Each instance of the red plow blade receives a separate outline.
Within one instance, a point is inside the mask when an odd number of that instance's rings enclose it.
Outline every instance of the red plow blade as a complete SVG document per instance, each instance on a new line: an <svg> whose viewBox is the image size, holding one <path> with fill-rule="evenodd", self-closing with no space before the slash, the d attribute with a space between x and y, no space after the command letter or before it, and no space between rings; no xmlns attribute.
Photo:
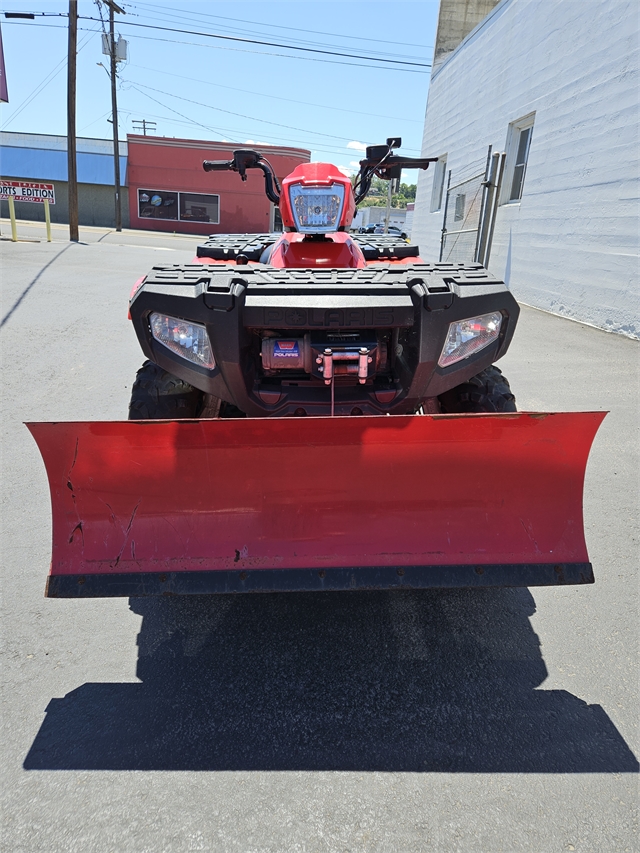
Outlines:
<svg viewBox="0 0 640 853"><path fill-rule="evenodd" d="M42 454L48 474L53 510L53 554L46 595L66 597L248 591L496 585L511 586L593 582L583 533L582 490L589 449L605 413L503 414L373 417L62 423L28 423Z"/></svg>

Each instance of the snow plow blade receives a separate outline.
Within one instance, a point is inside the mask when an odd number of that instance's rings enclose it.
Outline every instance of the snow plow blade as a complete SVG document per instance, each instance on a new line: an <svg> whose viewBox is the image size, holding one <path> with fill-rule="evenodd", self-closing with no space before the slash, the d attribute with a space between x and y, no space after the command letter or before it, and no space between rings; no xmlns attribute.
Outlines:
<svg viewBox="0 0 640 853"><path fill-rule="evenodd" d="M532 586L594 582L583 532L582 497L585 469L591 444L605 413L581 413L203 420L27 424L43 456L49 480L53 515L53 554L46 592L48 597L86 597L237 592L489 586Z"/></svg>

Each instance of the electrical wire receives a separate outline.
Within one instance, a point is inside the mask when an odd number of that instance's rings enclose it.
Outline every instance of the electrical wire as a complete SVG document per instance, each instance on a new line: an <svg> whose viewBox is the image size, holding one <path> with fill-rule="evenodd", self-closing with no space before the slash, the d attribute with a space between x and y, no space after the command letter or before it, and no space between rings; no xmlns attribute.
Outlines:
<svg viewBox="0 0 640 853"><path fill-rule="evenodd" d="M130 63L129 67L147 71L153 74L158 73L195 83L201 83L209 87L219 88L263 98L272 99L303 106L348 113L352 115L361 115L371 117L371 110L367 112L338 107L334 105L324 105L306 101L300 101L276 95L233 87L194 78L190 76L179 75L159 69L154 69ZM376 119L380 118L423 125L425 121L396 116L387 116L376 112Z"/></svg>
<svg viewBox="0 0 640 853"><path fill-rule="evenodd" d="M248 24L250 26L261 26L273 29L280 29L298 32L308 33L312 31L298 28L290 27L262 22L248 21L241 19L215 15L194 12L190 12L189 17L213 18L217 20L225 20ZM336 33L329 33L321 31L313 31L316 35L327 35L340 38L381 43L386 44L396 44L411 47L417 47L423 49L433 49L433 45L421 45L410 43L389 41L385 39L373 39L361 36L347 36ZM158 11L159 6L145 3L133 3L126 6L141 7L145 7L154 13ZM163 6L163 10L174 11L184 15L184 10L171 7Z"/></svg>
<svg viewBox="0 0 640 853"><path fill-rule="evenodd" d="M68 63L66 54L61 61L57 63L49 74L44 79L25 99L15 110L4 124L2 128L6 129L33 101L64 69ZM96 29L90 31L85 39L80 42L77 49L78 54L91 40L93 35L100 31Z"/></svg>
<svg viewBox="0 0 640 853"><path fill-rule="evenodd" d="M125 26L130 27L150 29L189 35L193 35L210 38L278 48L345 58L360 59L375 62L382 62L394 65L408 65L426 69L431 68L431 64L404 59L393 59L380 56L369 56L309 47L229 35L199 31L188 30L175 27L166 27L155 24L149 24L130 22L119 19L119 27ZM95 22L104 24L102 17L96 18L89 16L78 15L76 19ZM68 13L33 13L40 17L68 17Z"/></svg>
<svg viewBox="0 0 640 853"><path fill-rule="evenodd" d="M127 80L126 82L134 88L140 87L167 96L208 109L221 112L235 117L244 118L256 122L272 125L280 128L289 129L307 134L320 136L341 141L349 141L349 137L341 136L320 132L263 119L253 116L239 113L186 98L182 95L178 95L143 84L136 81Z"/></svg>
<svg viewBox="0 0 640 853"><path fill-rule="evenodd" d="M163 107L189 121L196 125L215 132L219 134L237 134L240 136L245 136L252 131L242 133L235 129L223 128L213 128L208 125L193 120L176 110L174 110L165 103L154 98L146 92L137 87L143 84L137 84L131 81L126 81L128 87L134 89L141 94L149 98ZM308 142L293 141L289 139L275 136L271 138L284 142L289 145L301 145L305 147L310 147ZM313 144L313 149L326 151L344 156L345 152L334 149ZM171 95L171 96L198 106L213 109L218 109L202 103L183 98L181 96ZM299 128L293 128L287 125L277 125L277 126L300 131L304 133L316 133L313 131L309 131ZM250 116L245 116L235 113L230 113L231 115L246 118L252 121L257 120ZM346 139L348 137L334 137L327 134L318 134L340 140ZM161 94L170 95L168 93L148 87L144 87ZM405 149L418 153L417 149ZM223 110L221 111L229 113L230 111ZM270 122L266 122L270 124L277 124Z"/></svg>
<svg viewBox="0 0 640 853"><path fill-rule="evenodd" d="M291 59L298 61L314 62L381 71L385 73L400 72L415 74L423 74L427 72L410 68L387 67L335 60L322 59L318 57L294 56L287 54L254 50L194 42L189 42L177 39L172 39L155 36L145 36L138 34L137 39L154 41L162 43L177 44L207 48L232 52L248 53L252 56L258 55ZM45 28L57 28L67 30L66 26L39 24L29 22L28 26L39 26ZM5 25L16 24L24 24L24 22L16 21L4 21ZM94 31L78 26L79 31ZM54 17L67 17L67 14L60 13ZM86 18L86 20L98 20L96 19ZM39 13L43 16L49 13Z"/></svg>
<svg viewBox="0 0 640 853"><path fill-rule="evenodd" d="M138 92L170 112L180 116L185 121L179 121L169 118L165 115L145 113L151 117L179 125L195 126L203 128L223 137L220 141L227 142L231 145L275 145L283 143L290 147L299 147L307 150L306 143L279 137L271 137L272 142L255 142L247 140L243 143L230 141L226 136L246 137L250 132L241 132L237 129L223 128L214 128L190 118L165 104L147 93L142 91ZM320 145L314 145L312 150L337 155L343 157L346 152Z"/></svg>
<svg viewBox="0 0 640 853"><path fill-rule="evenodd" d="M215 26L217 32L222 31L247 36L246 28L230 27L217 23L219 16L203 15L198 13L184 12L172 15L168 7L157 7L153 8L153 22L183 25L205 25L215 18L216 22L210 25ZM364 49L351 45L347 46L323 43L294 37L294 42L288 42L289 46L294 47L301 45L328 48L338 51L351 50L363 53ZM415 61L422 62L422 58L376 50L377 57L385 57L403 61ZM255 32L256 26L261 27L270 25L243 21L251 26L251 35L264 38L278 38L269 33L264 34ZM145 14L137 14L127 10L129 18L133 17L145 19ZM148 4L138 4L133 8L140 8ZM295 30L299 32L311 32L306 30ZM335 37L335 34L325 33L330 36ZM229 20L227 17L220 20ZM366 50L371 51L370 46ZM348 36L342 38L353 38Z"/></svg>
<svg viewBox="0 0 640 853"><path fill-rule="evenodd" d="M185 35L193 35L203 37L278 48L354 59L363 59L369 61L390 63L394 65L408 65L426 69L431 68L431 64L409 61L389 59L380 57L352 54L299 46L294 46L281 43L204 32L147 24L124 21L119 19L119 29L123 26L158 30L165 32L173 32ZM90 16L78 16L78 20L85 20L99 22L99 20Z"/></svg>

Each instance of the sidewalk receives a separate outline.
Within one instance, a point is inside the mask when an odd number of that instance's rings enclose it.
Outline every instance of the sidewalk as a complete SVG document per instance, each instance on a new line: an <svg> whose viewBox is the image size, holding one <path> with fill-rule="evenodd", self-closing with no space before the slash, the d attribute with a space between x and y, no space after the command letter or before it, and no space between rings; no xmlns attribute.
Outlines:
<svg viewBox="0 0 640 853"><path fill-rule="evenodd" d="M158 248L164 246L172 248L185 248L194 247L206 239L204 235L175 234L143 230L125 229L121 232L116 232L114 228L91 226L79 226L80 243L107 243L115 245L128 245L135 244ZM18 242L39 242L46 243L46 223L17 219ZM69 243L69 225L61 223L51 223L52 243ZM11 241L11 227L9 218L0 218L0 241Z"/></svg>

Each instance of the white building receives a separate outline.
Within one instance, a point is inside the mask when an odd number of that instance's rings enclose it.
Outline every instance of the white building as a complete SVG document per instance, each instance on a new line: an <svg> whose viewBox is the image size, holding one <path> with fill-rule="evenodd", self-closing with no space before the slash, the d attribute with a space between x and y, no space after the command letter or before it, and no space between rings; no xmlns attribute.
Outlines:
<svg viewBox="0 0 640 853"><path fill-rule="evenodd" d="M504 278L520 302L632 337L640 337L638 278L638 0L499 0L441 0L439 27L425 123L422 155L442 158L436 167L420 174L412 236L425 258L438 258L448 175L453 185L483 169L489 145L506 154L489 263L492 272ZM449 193L449 202L465 201Z"/></svg>

